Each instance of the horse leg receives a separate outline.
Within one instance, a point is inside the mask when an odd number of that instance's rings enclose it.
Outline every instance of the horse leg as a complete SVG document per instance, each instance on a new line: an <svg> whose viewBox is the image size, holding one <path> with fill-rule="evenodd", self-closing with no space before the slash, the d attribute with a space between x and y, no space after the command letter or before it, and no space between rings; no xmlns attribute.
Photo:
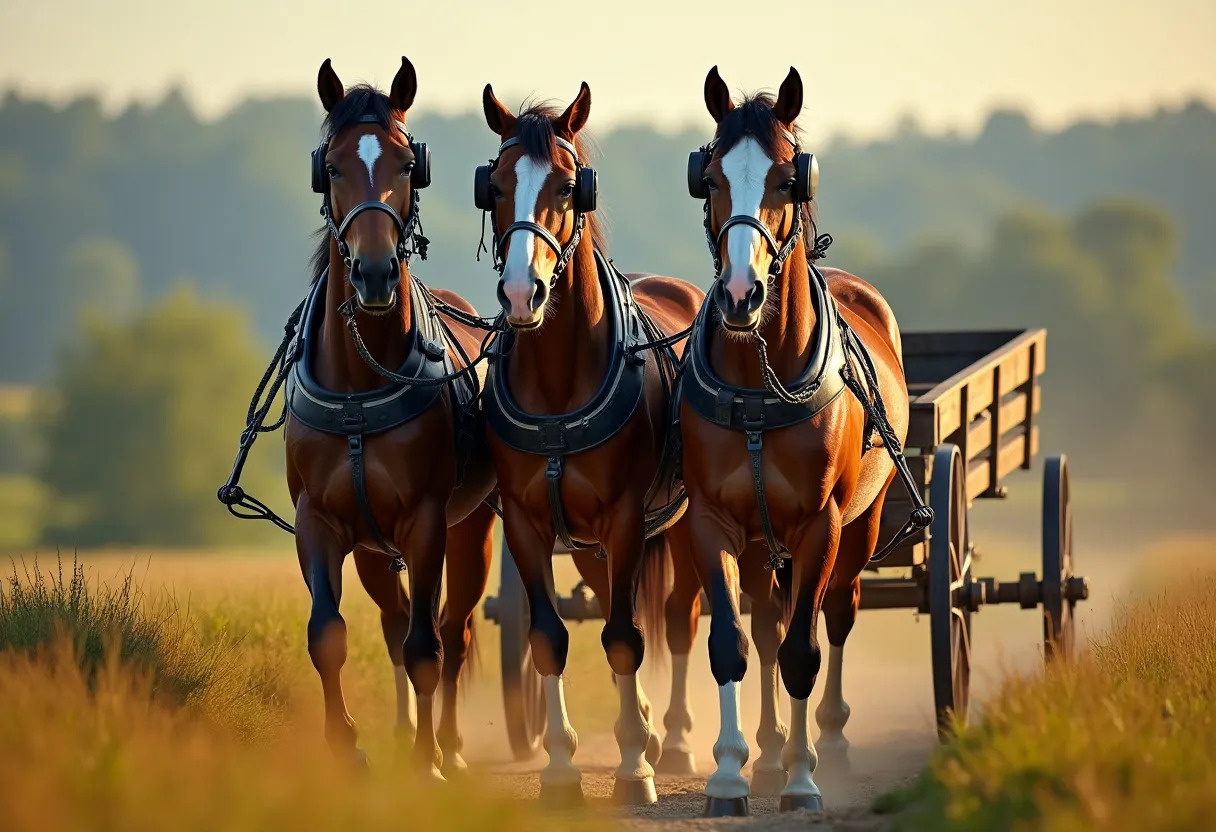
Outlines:
<svg viewBox="0 0 1216 832"><path fill-rule="evenodd" d="M569 633L557 610L555 600L548 588L552 573L552 554L555 537L550 528L546 534L527 523L525 509L504 498L504 533L528 598L530 617L529 639L535 668L541 676L546 708L546 727L543 742L550 761L540 773L540 801L551 804L562 805L582 802L581 773L572 761L577 748L578 738L569 720L564 695L563 675L569 650Z"/></svg>
<svg viewBox="0 0 1216 832"><path fill-rule="evenodd" d="M620 710L614 731L621 754L621 762L615 773L614 798L619 802L635 806L657 802L653 767L645 755L654 735L643 707L644 698L637 675L644 653L644 637L637 620L635 599L644 548L644 524L640 510L618 506L612 513L614 521L604 541L608 559L609 591L609 612L600 638L618 687Z"/></svg>
<svg viewBox="0 0 1216 832"><path fill-rule="evenodd" d="M778 651L778 661L786 688L791 697L791 732L782 753L782 761L789 774L787 783L781 794L780 808L784 811L799 809L823 810L821 793L812 776L819 760L809 732L809 700L822 660L817 633L818 614L834 565L841 535L841 516L834 500L829 499L827 504L794 539L792 569L794 606L787 633Z"/></svg>
<svg viewBox="0 0 1216 832"><path fill-rule="evenodd" d="M701 585L694 567L692 554L685 545L677 549L669 535L674 574L673 588L665 603L666 639L672 662L672 686L669 707L664 717L665 735L657 771L668 774L690 775L695 773L695 760L689 739L693 726L693 718L688 700L688 664L701 610L700 596Z"/></svg>
<svg viewBox="0 0 1216 832"><path fill-rule="evenodd" d="M355 724L346 708L341 682L341 670L347 658L347 631L345 622L339 612L342 588L342 565L347 549L329 525L307 510L307 497L303 495L297 512L295 537L300 568L312 598L311 611L307 627L308 653L321 680L325 713L325 737L333 753L340 759L349 759L361 766L366 766L366 756L357 746L357 732Z"/></svg>
<svg viewBox="0 0 1216 832"><path fill-rule="evenodd" d="M396 731L399 753L406 754L412 747L416 731L414 689L405 670L404 645L409 627L409 602L399 575L391 569L389 559L382 553L359 547L353 552L358 575L366 591L379 608L382 630L389 657L393 666L397 708Z"/></svg>
<svg viewBox="0 0 1216 832"><path fill-rule="evenodd" d="M468 768L461 756L463 741L459 731L458 715L459 683L462 668L469 654L473 637L473 614L484 593L492 556L494 512L484 505L449 530L447 565L447 596L441 628L444 662L442 671L443 705L438 737L443 756L443 771L446 776L463 775Z"/></svg>
<svg viewBox="0 0 1216 832"><path fill-rule="evenodd" d="M773 572L765 568L767 552L763 546L752 545L739 560L742 590L751 598L751 632L760 662L761 701L760 720L756 735L760 753L752 768L751 795L770 797L778 795L786 784L787 776L781 759L782 749L789 736L789 728L780 721L779 705L777 654L783 634L782 607Z"/></svg>
<svg viewBox="0 0 1216 832"><path fill-rule="evenodd" d="M855 622L860 599L860 575L877 546L886 491L890 484L890 480L869 508L843 529L833 576L824 599L823 607L829 644L828 666L823 697L814 714L820 731L818 747L832 763L847 767L849 743L842 731L850 715L850 708L843 698L842 683L843 653L845 642Z"/></svg>
<svg viewBox="0 0 1216 832"><path fill-rule="evenodd" d="M442 644L439 637L439 605L447 530L444 504L436 499L415 506L413 520L397 538L398 550L407 556L410 605L409 629L404 644L404 658L407 673L417 696L418 725L412 759L415 772L425 780L444 781L440 769L443 759L435 733L434 694L438 686L443 657Z"/></svg>
<svg viewBox="0 0 1216 832"><path fill-rule="evenodd" d="M686 515L691 522L677 524L671 531L673 547L683 545L692 552L698 578L707 591L711 606L711 620L708 646L711 671L719 688L720 732L713 751L717 767L706 783L706 814L711 816L748 815L749 783L741 772L749 757L749 747L742 729L740 709L740 688L747 667L748 643L740 617L738 568L733 552L742 551L744 542L740 536L729 531L718 513L701 508L697 499L692 497Z"/></svg>

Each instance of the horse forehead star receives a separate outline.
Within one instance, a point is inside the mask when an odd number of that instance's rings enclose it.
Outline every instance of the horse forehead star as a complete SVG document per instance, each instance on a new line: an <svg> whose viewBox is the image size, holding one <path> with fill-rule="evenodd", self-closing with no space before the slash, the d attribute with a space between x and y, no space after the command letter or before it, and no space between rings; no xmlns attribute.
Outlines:
<svg viewBox="0 0 1216 832"><path fill-rule="evenodd" d="M515 221L535 222L536 209L541 189L552 171L553 166L551 161L539 161L525 154L519 158L514 167L516 177L515 200ZM508 278L525 276L532 260L535 248L535 234L528 230L524 230L515 235L523 238L509 247L507 257L508 270L504 273Z"/></svg>
<svg viewBox="0 0 1216 832"><path fill-rule="evenodd" d="M367 134L360 137L357 148L357 154L367 167L370 182L374 185L375 178L374 173L374 166L382 151L379 139L375 135Z"/></svg>
<svg viewBox="0 0 1216 832"><path fill-rule="evenodd" d="M743 139L724 156L721 163L722 171L730 186L732 206L732 214L742 214L758 218L768 172L773 163L755 138L748 136Z"/></svg>

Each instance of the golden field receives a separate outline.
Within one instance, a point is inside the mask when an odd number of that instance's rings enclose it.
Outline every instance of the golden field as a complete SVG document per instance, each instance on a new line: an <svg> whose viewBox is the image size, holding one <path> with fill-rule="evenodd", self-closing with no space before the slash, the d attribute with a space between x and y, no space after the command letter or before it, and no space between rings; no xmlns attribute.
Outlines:
<svg viewBox="0 0 1216 832"><path fill-rule="evenodd" d="M1157 830L1205 830L1216 828L1216 573L1210 547L1200 555L1196 538L1157 548L1144 562L1135 590L1120 604L1108 629L1093 639L1074 664L1051 666L1046 673L1012 674L985 705L983 718L938 753L917 783L879 799L877 809L896 814L896 828L910 830Z"/></svg>

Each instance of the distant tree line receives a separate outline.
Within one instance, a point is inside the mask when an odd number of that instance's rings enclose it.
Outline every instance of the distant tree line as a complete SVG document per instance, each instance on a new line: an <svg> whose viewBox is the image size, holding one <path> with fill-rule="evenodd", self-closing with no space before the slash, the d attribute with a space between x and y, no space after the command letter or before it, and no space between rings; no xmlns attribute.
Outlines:
<svg viewBox="0 0 1216 832"><path fill-rule="evenodd" d="M308 189L308 153L316 139L320 112L307 100L248 101L217 122L200 122L180 95L109 118L88 98L60 108L10 95L0 105L0 384L34 384L53 390L27 424L0 414L0 501L21 514L23 534L61 543L217 543L249 532L224 514L213 495L230 462L247 399L287 313L303 294L318 202ZM905 328L1048 327L1049 333L1045 444L1077 455L1087 473L1123 477L1203 477L1216 461L1203 435L1216 398L1212 367L1216 366L1216 236L1204 233L1216 218L1216 113L1200 103L1142 118L1041 132L1019 113L997 112L975 138L925 136L910 126L878 142L823 141L819 228L838 237L826 263L869 278L886 294ZM621 266L709 282L699 206L683 190L686 152L705 140L705 131L664 132L628 126L601 135L597 162L614 255ZM492 152L495 141L478 116L419 116L410 125L435 150L435 185L423 195L423 219L433 256L414 271L430 282L463 291L486 310L492 309L494 272L473 258L481 220L471 200L471 170ZM250 476L282 508L281 445L266 440Z"/></svg>

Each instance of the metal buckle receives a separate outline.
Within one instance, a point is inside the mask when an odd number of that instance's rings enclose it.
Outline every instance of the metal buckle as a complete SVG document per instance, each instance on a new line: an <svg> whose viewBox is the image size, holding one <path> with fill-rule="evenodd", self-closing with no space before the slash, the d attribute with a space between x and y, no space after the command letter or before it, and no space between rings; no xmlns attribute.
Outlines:
<svg viewBox="0 0 1216 832"><path fill-rule="evenodd" d="M561 451L567 449L566 435L566 426L560 422L544 422L538 425L538 430L543 447L550 451Z"/></svg>
<svg viewBox="0 0 1216 832"><path fill-rule="evenodd" d="M563 464L561 456L553 456L548 459L546 467L546 477L551 480L557 480L561 478L563 473Z"/></svg>
<svg viewBox="0 0 1216 832"><path fill-rule="evenodd" d="M757 452L762 450L763 445L762 436L762 432L758 430L749 430L746 432L747 444L747 450L750 452Z"/></svg>

